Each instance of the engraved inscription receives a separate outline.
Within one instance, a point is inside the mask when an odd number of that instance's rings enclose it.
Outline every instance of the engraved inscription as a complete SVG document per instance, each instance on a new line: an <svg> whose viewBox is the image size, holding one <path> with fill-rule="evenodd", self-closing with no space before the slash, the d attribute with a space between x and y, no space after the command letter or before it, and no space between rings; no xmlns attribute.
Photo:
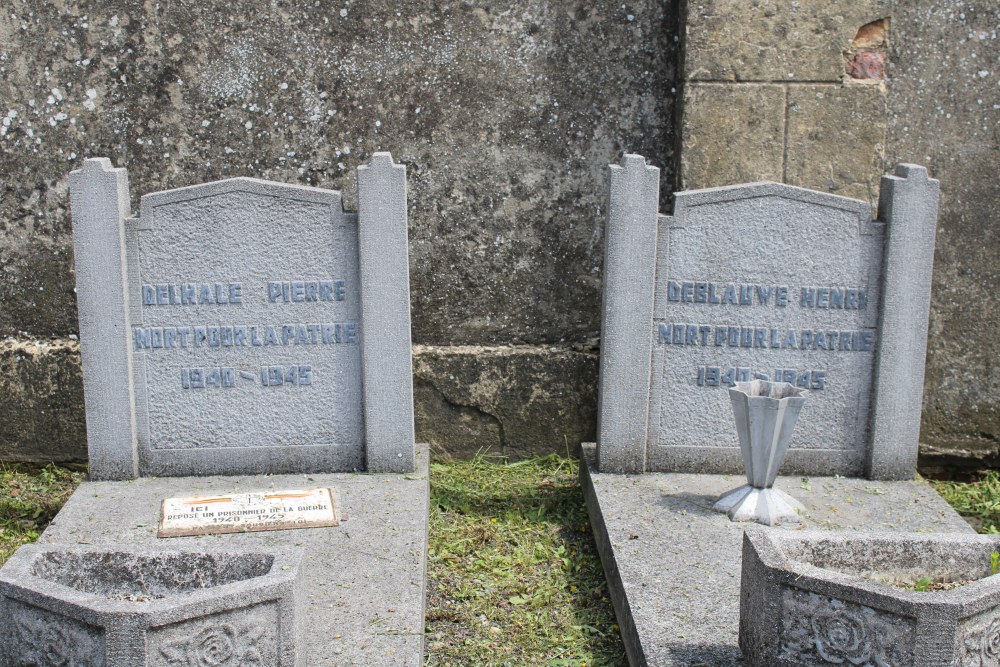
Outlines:
<svg viewBox="0 0 1000 667"><path fill-rule="evenodd" d="M210 387L234 387L236 374L234 368L228 367L216 367L214 368L182 368L181 373L181 386L186 389L200 389Z"/></svg>
<svg viewBox="0 0 1000 667"><path fill-rule="evenodd" d="M133 327L133 344L136 351L163 349L253 347L304 345L358 344L358 327L356 322L324 323L271 325L265 326L189 326Z"/></svg>
<svg viewBox="0 0 1000 667"><path fill-rule="evenodd" d="M877 337L873 329L799 329L770 326L749 326L732 323L685 323L657 321L654 326L658 345L707 347L711 348L780 350L784 351L873 352ZM789 306L790 287L701 281L667 280L667 301L675 303L703 304L707 306L751 306L785 308ZM779 368L773 369L743 367L705 366L696 368L695 385L701 387L733 386L737 383L757 379L787 382L812 390L825 390L829 377L825 368ZM803 287L790 293L798 295L798 305L803 308L826 310L864 310L869 302L864 289L844 287Z"/></svg>
<svg viewBox="0 0 1000 667"><path fill-rule="evenodd" d="M719 429L719 416L732 413L727 388L743 380L784 381L814 392L790 442L788 464L803 471L832 470L858 475L864 467L873 392L873 372L880 343L881 272L886 227L871 220L871 208L862 202L775 185L748 185L676 195L674 216L661 216L656 239L652 318L639 324L650 338L631 338L652 346L647 433L647 470L731 472L741 468L734 429Z"/></svg>
<svg viewBox="0 0 1000 667"><path fill-rule="evenodd" d="M242 303L242 284L238 282L214 283L152 284L143 284L141 288L142 304L146 306L181 305L228 304L238 305Z"/></svg>
<svg viewBox="0 0 1000 667"><path fill-rule="evenodd" d="M267 285L268 301L272 303L278 302L289 303L313 302L318 301L343 301L346 296L346 288L344 280L328 280L310 281L294 280L292 281L269 281Z"/></svg>
<svg viewBox="0 0 1000 667"><path fill-rule="evenodd" d="M296 528L338 526L339 519L337 498L331 488L294 490L233 494L222 496L203 496L170 498L163 500L158 538L168 537L291 529Z"/></svg>
<svg viewBox="0 0 1000 667"><path fill-rule="evenodd" d="M823 390L826 385L826 371L821 369L796 370L792 369L774 369L773 376L768 374L767 370L756 370L749 367L734 367L724 368L716 366L704 366L697 369L697 385L713 387L724 386L733 386L738 382L748 382L755 379L768 380L772 377L776 382L787 382L793 385L813 390Z"/></svg>
<svg viewBox="0 0 1000 667"><path fill-rule="evenodd" d="M142 468L150 472L199 470L212 455L205 450L238 449L248 452L232 465L245 466L260 456L265 468L288 467L287 458L266 453L271 448L297 448L296 458L329 468L354 469L363 466L362 332L357 217L342 210L338 193L236 180L145 196L128 253L131 303L128 342L133 358L137 434ZM294 393L323 408L291 414L286 400ZM275 229L295 228L296 234L279 234Z"/></svg>

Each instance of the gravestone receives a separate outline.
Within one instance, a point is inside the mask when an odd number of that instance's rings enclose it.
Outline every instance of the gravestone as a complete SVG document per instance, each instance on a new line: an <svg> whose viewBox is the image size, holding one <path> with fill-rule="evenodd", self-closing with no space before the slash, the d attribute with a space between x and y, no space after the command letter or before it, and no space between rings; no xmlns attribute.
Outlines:
<svg viewBox="0 0 1000 667"><path fill-rule="evenodd" d="M428 516L428 447L414 445L408 283L406 173L386 152L358 170L358 213L344 211L340 192L240 178L144 195L138 217L130 217L127 174L104 159L91 159L69 177L91 473L38 539L39 549L60 555L93 544L88 554L51 577L40 576L30 549L0 575L0 626L25 626L18 636L0 634L0 654L31 661L46 651L52 633L74 633L85 623L92 643L51 655L95 665L148 664L279 665L353 664L392 667L422 665ZM246 580L230 581L243 567L236 553L270 554L284 590L258 572ZM162 600L146 601L151 559L161 564ZM205 590L188 591L187 581L197 581ZM92 578L109 584L94 594ZM296 562L278 561L282 553L295 554ZM212 584L216 570L227 576Z"/></svg>
<svg viewBox="0 0 1000 667"><path fill-rule="evenodd" d="M408 283L405 167L394 164L389 153L376 153L371 164L358 169L359 212L345 212L339 191L239 178L143 195L138 218L130 218L127 174L104 159L91 159L70 177L78 301L91 478L112 480L148 476L217 475L339 471L410 472L415 468Z"/></svg>
<svg viewBox="0 0 1000 667"><path fill-rule="evenodd" d="M865 475L873 479L912 479L916 465L935 229L939 187L921 166L899 165L895 175L883 177L877 220L865 202L776 183L759 183L676 193L673 215L658 215L659 172L639 155L626 155L620 166L612 166L606 242L597 464L602 472L639 473L649 471L741 473L742 461L729 415L725 387L755 379L790 382L813 393L793 438L783 471L817 475Z"/></svg>
<svg viewBox="0 0 1000 667"><path fill-rule="evenodd" d="M740 548L744 526L712 508L744 471L727 387L756 379L791 383L809 391L774 488L803 504L792 528L892 532L972 532L968 524L924 482L914 480L919 431L930 286L939 185L920 166L902 165L882 182L877 218L865 202L775 183L760 183L675 193L672 215L659 215L659 173L639 155L629 155L611 169L606 244L597 444L584 443L580 479L629 661L632 666L709 664L730 667L745 664L738 642L740 611Z"/></svg>

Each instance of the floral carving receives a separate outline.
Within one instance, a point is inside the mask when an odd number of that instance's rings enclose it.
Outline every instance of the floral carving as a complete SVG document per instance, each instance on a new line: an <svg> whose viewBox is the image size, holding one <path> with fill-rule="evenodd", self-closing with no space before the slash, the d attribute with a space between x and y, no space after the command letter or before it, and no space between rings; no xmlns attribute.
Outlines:
<svg viewBox="0 0 1000 667"><path fill-rule="evenodd" d="M955 667L997 667L1000 663L1000 618L992 618L985 628L978 624L966 631L962 639L960 652L954 663Z"/></svg>
<svg viewBox="0 0 1000 667"><path fill-rule="evenodd" d="M915 631L912 619L898 617L864 606L789 587L783 593L783 626L780 651L781 657L797 664L822 665L842 665L846 667L902 667L913 664L912 641Z"/></svg>
<svg viewBox="0 0 1000 667"><path fill-rule="evenodd" d="M204 628L192 636L171 642L159 650L169 667L263 667L264 663L262 654L257 645L264 632L262 628L249 624L238 631L232 624L222 623Z"/></svg>
<svg viewBox="0 0 1000 667"><path fill-rule="evenodd" d="M14 634L17 639L12 667L75 667L104 665L103 658L97 648L96 631L72 619L59 616L28 606L11 604L14 609Z"/></svg>
<svg viewBox="0 0 1000 667"><path fill-rule="evenodd" d="M848 663L859 666L868 663L872 657L873 649L870 630L865 624L863 619L842 607L838 608L831 607L827 609L819 608L809 620L813 631L816 649L821 657L831 663L837 664ZM876 658L875 664L882 666L882 661Z"/></svg>

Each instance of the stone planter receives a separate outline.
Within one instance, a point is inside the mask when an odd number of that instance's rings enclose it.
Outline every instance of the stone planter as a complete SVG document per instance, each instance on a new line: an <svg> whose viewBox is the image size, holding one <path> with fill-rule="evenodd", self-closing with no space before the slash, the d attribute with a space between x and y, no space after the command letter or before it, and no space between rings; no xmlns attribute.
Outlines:
<svg viewBox="0 0 1000 667"><path fill-rule="evenodd" d="M194 552L136 548L29 545L19 549L0 572L0 664L11 667L292 667L296 666L294 585L299 563L298 551Z"/></svg>
<svg viewBox="0 0 1000 667"><path fill-rule="evenodd" d="M801 504L786 493L773 487L777 474L788 448L792 432L808 392L788 383L756 380L750 382L742 382L729 389L748 484L724 494L713 507L716 511L727 513L732 521L755 521L767 525L774 525L785 521L798 520L797 510L803 509Z"/></svg>
<svg viewBox="0 0 1000 667"><path fill-rule="evenodd" d="M819 531L790 532L752 528L745 533L743 548L739 643L747 664L762 667L819 666L926 667L986 667L1000 664L1000 576L991 576L991 552L1000 550L1000 537L962 534L844 534ZM892 584L917 581L926 577L935 582L969 582L946 591L921 592Z"/></svg>

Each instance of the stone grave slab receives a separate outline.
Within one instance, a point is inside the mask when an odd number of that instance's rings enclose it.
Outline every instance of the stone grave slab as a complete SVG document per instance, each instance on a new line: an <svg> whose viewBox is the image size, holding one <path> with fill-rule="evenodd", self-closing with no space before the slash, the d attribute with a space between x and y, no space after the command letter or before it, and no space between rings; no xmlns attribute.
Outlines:
<svg viewBox="0 0 1000 667"><path fill-rule="evenodd" d="M939 184L921 166L903 165L883 179L876 219L867 202L775 183L760 183L675 193L672 215L659 215L659 173L639 155L625 155L620 166L611 166L606 242L599 399L598 464L603 472L641 473L645 471L735 473L743 468L724 387L754 379L790 382L812 392L791 442L784 471L808 474L866 476L873 479L913 479L916 465Z"/></svg>
<svg viewBox="0 0 1000 667"><path fill-rule="evenodd" d="M295 614L305 640L300 647L298 664L304 667L420 667L423 663L423 640L428 507L427 447L418 447L414 474L376 474L326 473L241 476L142 478L132 481L90 481L82 483L38 541L40 545L84 545L188 551L294 550L302 554L298 568ZM203 496L306 487L332 488L339 495L341 526L158 539L157 530L163 498L175 496Z"/></svg>
<svg viewBox="0 0 1000 667"><path fill-rule="evenodd" d="M655 473L632 475L597 472L595 445L584 444L580 475L591 523L609 585L612 600L632 667L690 667L696 665L727 667L743 664L738 643L740 603L741 549L745 525L734 522L711 508L718 496L743 482L742 475ZM919 481L875 481L857 478L781 476L775 486L796 496L807 508L802 517L806 528L843 531L974 533L971 527L926 483ZM764 528L760 530L792 531L796 528Z"/></svg>
<svg viewBox="0 0 1000 667"><path fill-rule="evenodd" d="M104 545L110 550L145 548L151 551L290 550L302 556L295 582L295 620L302 629L296 665L422 665L428 501L427 447L414 444L407 246L406 171L386 152L358 170L358 213L344 211L339 191L239 178L144 195L138 217L130 217L127 174L104 159L91 159L69 177L91 481L82 484L38 541L44 545ZM165 500L206 496L234 503L325 488L341 514L321 527L253 526L255 532L179 535L204 530L166 530L169 540L156 534ZM286 503L274 518L308 521L309 504L297 510Z"/></svg>
<svg viewBox="0 0 1000 667"><path fill-rule="evenodd" d="M406 472L413 469L414 433L412 399L405 169L385 153L376 153L370 165L358 169L359 212L346 212L339 191L239 178L143 195L138 218L130 217L127 174L104 158L91 159L69 176L91 478L124 479L150 475L168 476L339 471Z"/></svg>

